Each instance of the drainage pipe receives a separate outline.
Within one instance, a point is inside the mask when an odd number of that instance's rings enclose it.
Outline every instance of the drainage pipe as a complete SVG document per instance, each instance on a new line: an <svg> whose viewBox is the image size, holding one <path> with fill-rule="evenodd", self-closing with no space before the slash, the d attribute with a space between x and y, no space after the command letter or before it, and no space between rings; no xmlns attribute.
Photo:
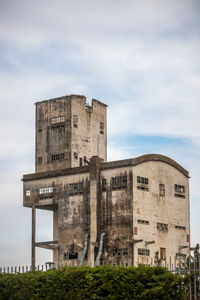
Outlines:
<svg viewBox="0 0 200 300"><path fill-rule="evenodd" d="M100 263L100 259L102 254L103 246L104 237L106 233L101 233L100 238L100 240L98 252L95 263L95 266L98 266Z"/></svg>
<svg viewBox="0 0 200 300"><path fill-rule="evenodd" d="M85 259L88 247L88 242L89 234L88 232L85 236L83 245L84 245L83 251L82 255L80 259L79 266L82 266L84 259Z"/></svg>

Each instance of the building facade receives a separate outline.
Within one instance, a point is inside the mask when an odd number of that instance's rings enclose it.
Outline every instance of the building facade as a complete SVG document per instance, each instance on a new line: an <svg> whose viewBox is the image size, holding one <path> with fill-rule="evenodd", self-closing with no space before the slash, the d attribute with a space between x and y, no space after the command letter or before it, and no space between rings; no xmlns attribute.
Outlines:
<svg viewBox="0 0 200 300"><path fill-rule="evenodd" d="M106 105L96 100L92 100L92 106L86 106L85 97L72 95L46 101L38 102L36 106L36 173L23 176L24 190L24 206L32 208L32 265L35 266L35 246L53 250L55 266L68 265L89 265L110 264L115 265L122 264L126 265L153 264L157 263L167 265L174 264L174 257L178 263L189 255L190 239L189 206L189 173L175 161L165 156L157 154L151 154L140 156L136 158L110 162L106 162ZM45 209L53 211L53 241L35 242L35 209Z"/></svg>

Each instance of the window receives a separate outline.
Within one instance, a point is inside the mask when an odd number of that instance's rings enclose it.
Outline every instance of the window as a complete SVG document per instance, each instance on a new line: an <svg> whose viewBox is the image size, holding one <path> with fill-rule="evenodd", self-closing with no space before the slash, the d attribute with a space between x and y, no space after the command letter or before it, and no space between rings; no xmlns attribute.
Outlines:
<svg viewBox="0 0 200 300"><path fill-rule="evenodd" d="M73 115L73 126L74 128L78 128L78 116L77 115Z"/></svg>
<svg viewBox="0 0 200 300"><path fill-rule="evenodd" d="M39 189L39 194L48 194L53 192L53 187L51 186L49 187L44 187Z"/></svg>
<svg viewBox="0 0 200 300"><path fill-rule="evenodd" d="M38 163L41 164L42 164L42 157L38 157Z"/></svg>
<svg viewBox="0 0 200 300"><path fill-rule="evenodd" d="M137 183L145 184L148 185L148 178L144 178L144 177L137 176Z"/></svg>
<svg viewBox="0 0 200 300"><path fill-rule="evenodd" d="M69 253L64 253L64 259L67 260L78 259L78 253L76 252L67 252Z"/></svg>
<svg viewBox="0 0 200 300"><path fill-rule="evenodd" d="M63 123L65 119L64 120L64 116L58 116L60 117L55 117L51 119L51 124L56 124Z"/></svg>
<svg viewBox="0 0 200 300"><path fill-rule="evenodd" d="M31 192L30 189L26 189L25 191L25 195L28 196L30 196Z"/></svg>
<svg viewBox="0 0 200 300"><path fill-rule="evenodd" d="M176 259L186 260L186 254L180 253L176 253Z"/></svg>
<svg viewBox="0 0 200 300"><path fill-rule="evenodd" d="M106 183L106 178L102 178L102 189L105 190L106 189L106 185L107 181Z"/></svg>
<svg viewBox="0 0 200 300"><path fill-rule="evenodd" d="M126 188L127 186L127 175L122 175L120 176L112 177L112 188L118 188L116 189L122 188Z"/></svg>
<svg viewBox="0 0 200 300"><path fill-rule="evenodd" d="M61 154L56 154L52 155L52 161L63 160L64 160L64 153L59 153Z"/></svg>
<svg viewBox="0 0 200 300"><path fill-rule="evenodd" d="M78 190L83 188L83 182L76 182L78 183L73 183L69 184L69 190L74 191L74 190Z"/></svg>
<svg viewBox="0 0 200 300"><path fill-rule="evenodd" d="M185 193L185 186L174 184L174 186L175 192L184 193Z"/></svg>
<svg viewBox="0 0 200 300"><path fill-rule="evenodd" d="M167 259L166 258L166 248L160 248L160 258L163 260Z"/></svg>
<svg viewBox="0 0 200 300"><path fill-rule="evenodd" d="M139 248L138 249L138 255L147 256L151 255L150 254L150 250L148 249L141 248L143 249Z"/></svg>
<svg viewBox="0 0 200 300"><path fill-rule="evenodd" d="M139 176L137 176L137 180L138 186L137 184L137 189L147 191L149 191L148 184L148 178L143 177Z"/></svg>
<svg viewBox="0 0 200 300"><path fill-rule="evenodd" d="M82 158L81 157L79 158L80 166L82 166Z"/></svg>
<svg viewBox="0 0 200 300"><path fill-rule="evenodd" d="M138 219L137 222L140 224L149 225L149 221L143 220Z"/></svg>
<svg viewBox="0 0 200 300"><path fill-rule="evenodd" d="M113 252L113 256L127 256L128 254L128 249L126 248L122 249L115 249Z"/></svg>
<svg viewBox="0 0 200 300"><path fill-rule="evenodd" d="M40 134L42 131L41 127L38 131Z"/></svg>
<svg viewBox="0 0 200 300"><path fill-rule="evenodd" d="M122 183L126 183L127 181L127 176L125 175L126 176L122 176L112 177L112 183L113 185Z"/></svg>
<svg viewBox="0 0 200 300"><path fill-rule="evenodd" d="M78 159L78 153L74 152L74 159Z"/></svg>
<svg viewBox="0 0 200 300"><path fill-rule="evenodd" d="M161 196L165 196L165 185L163 184L159 184L159 195Z"/></svg>
<svg viewBox="0 0 200 300"><path fill-rule="evenodd" d="M161 223L157 223L157 229L160 231L168 231L168 224Z"/></svg>
<svg viewBox="0 0 200 300"><path fill-rule="evenodd" d="M184 198L185 198L185 186L174 184L175 196L175 197Z"/></svg>
<svg viewBox="0 0 200 300"><path fill-rule="evenodd" d="M100 134L104 134L104 123L102 122L100 122Z"/></svg>
<svg viewBox="0 0 200 300"><path fill-rule="evenodd" d="M186 227L184 226L175 225L175 229L182 230L186 230Z"/></svg>

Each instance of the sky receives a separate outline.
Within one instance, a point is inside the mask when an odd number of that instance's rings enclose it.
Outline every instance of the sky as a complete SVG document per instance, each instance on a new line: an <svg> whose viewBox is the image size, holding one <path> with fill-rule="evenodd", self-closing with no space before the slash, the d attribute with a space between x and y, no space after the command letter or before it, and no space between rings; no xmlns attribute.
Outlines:
<svg viewBox="0 0 200 300"><path fill-rule="evenodd" d="M21 177L25 174L34 172L35 102L42 100L73 94L86 95L88 103L94 98L108 104L108 160L131 158L148 153L158 153L171 157L189 171L191 177L190 182L191 241L193 246L200 241L200 191L199 187L200 151L200 0L100 0L64 0L55 1L51 0L0 0L0 139L1 143L0 154L0 267L9 266L30 265L31 257L31 209L23 207L22 187ZM37 241L52 240L52 213L37 210ZM51 250L37 249L37 265L52 260Z"/></svg>

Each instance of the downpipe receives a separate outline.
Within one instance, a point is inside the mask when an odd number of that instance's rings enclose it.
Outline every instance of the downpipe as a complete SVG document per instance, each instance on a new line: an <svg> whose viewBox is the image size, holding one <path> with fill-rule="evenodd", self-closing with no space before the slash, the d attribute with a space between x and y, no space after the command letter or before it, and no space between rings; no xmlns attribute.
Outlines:
<svg viewBox="0 0 200 300"><path fill-rule="evenodd" d="M106 233L101 233L100 238L100 240L98 252L95 263L95 266L99 266L100 264L100 260L102 253L103 249L103 245L104 237Z"/></svg>
<svg viewBox="0 0 200 300"><path fill-rule="evenodd" d="M88 247L88 244L89 234L88 232L85 236L83 246L84 244L84 246L81 258L80 259L79 266L82 266L83 264L84 259L85 259Z"/></svg>

